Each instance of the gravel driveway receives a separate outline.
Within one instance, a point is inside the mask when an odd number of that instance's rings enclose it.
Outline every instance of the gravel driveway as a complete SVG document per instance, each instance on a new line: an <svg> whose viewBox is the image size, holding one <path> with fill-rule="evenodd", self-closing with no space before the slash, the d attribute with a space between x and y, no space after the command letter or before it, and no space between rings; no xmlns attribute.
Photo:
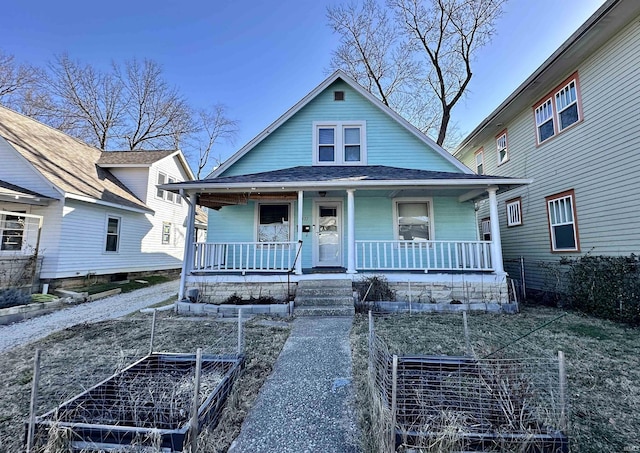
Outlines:
<svg viewBox="0 0 640 453"><path fill-rule="evenodd" d="M174 295L177 299L179 280L177 280L109 297L95 301L73 306L42 316L0 327L0 352L43 338L54 332L85 322L90 323L117 318L165 300Z"/></svg>

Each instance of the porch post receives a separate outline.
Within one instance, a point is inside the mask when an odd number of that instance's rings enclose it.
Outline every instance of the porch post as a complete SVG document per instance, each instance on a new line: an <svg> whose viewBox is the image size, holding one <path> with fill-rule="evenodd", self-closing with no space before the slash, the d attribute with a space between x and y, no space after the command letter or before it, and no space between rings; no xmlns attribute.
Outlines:
<svg viewBox="0 0 640 453"><path fill-rule="evenodd" d="M355 256L356 252L355 239L355 212L354 193L355 189L347 189L347 244L348 242L347 251L347 273L352 274L357 273L355 266Z"/></svg>
<svg viewBox="0 0 640 453"><path fill-rule="evenodd" d="M180 281L178 300L183 300L185 294L187 274L192 270L194 255L194 245L195 215L196 211L197 195L196 193L191 193L187 201L188 208L187 222L185 240L185 247L183 257L183 262Z"/></svg>
<svg viewBox="0 0 640 453"><path fill-rule="evenodd" d="M298 243L297 247L299 247L301 246L303 239L303 190L298 191L297 216L297 231ZM298 259L295 264L295 275L302 275L302 257L298 255ZM296 247L296 256L297 254L297 249Z"/></svg>
<svg viewBox="0 0 640 453"><path fill-rule="evenodd" d="M496 192L498 188L494 186L487 188L487 191L489 196L490 212L490 225L491 241L492 259L494 271L497 275L503 275L505 274L504 270L500 234L498 213Z"/></svg>

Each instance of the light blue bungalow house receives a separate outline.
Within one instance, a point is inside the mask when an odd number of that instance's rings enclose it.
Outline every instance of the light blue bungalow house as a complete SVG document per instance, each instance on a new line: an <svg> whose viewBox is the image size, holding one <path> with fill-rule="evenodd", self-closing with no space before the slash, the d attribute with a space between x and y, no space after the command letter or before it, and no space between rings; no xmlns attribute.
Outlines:
<svg viewBox="0 0 640 453"><path fill-rule="evenodd" d="M497 221L491 223L490 234L482 235L477 229L476 200L488 197L492 216L497 218L496 193L531 182L523 179L477 175L341 71L335 72L205 179L158 186L163 189L181 193L191 207L187 232L192 232L196 204L210 208L207 242L197 242L188 236L179 299L192 287L211 298L223 299L230 294L270 294L277 298L287 297L300 282L331 279L354 280L369 275L383 275L402 295L410 285L414 299L452 301L456 287L472 299L505 299L507 290Z"/></svg>

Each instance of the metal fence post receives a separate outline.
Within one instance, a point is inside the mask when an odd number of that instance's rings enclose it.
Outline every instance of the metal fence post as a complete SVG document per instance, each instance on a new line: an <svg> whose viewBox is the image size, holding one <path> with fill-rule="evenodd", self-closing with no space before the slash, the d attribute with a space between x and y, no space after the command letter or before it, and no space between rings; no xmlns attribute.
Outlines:
<svg viewBox="0 0 640 453"><path fill-rule="evenodd" d="M520 256L520 261L521 279L521 283L522 299L520 300L525 301L526 299L526 293L525 272L525 265L524 256Z"/></svg>
<svg viewBox="0 0 640 453"><path fill-rule="evenodd" d="M238 354L242 354L243 350L243 335L242 314L242 309L238 309L238 329L237 348L237 352Z"/></svg>
<svg viewBox="0 0 640 453"><path fill-rule="evenodd" d="M154 341L156 323L157 309L154 309L153 312L152 322L150 340L149 351L149 355L153 353Z"/></svg>
<svg viewBox="0 0 640 453"><path fill-rule="evenodd" d="M390 441L390 445L391 451L395 451L395 437L397 414L397 376L398 360L398 356L394 354L392 364L392 390L391 413L391 424Z"/></svg>
<svg viewBox="0 0 640 453"><path fill-rule="evenodd" d="M197 453L197 443L199 431L199 425L198 414L199 404L201 371L202 361L202 349L197 347L196 356L196 365L194 387L194 391L192 407L190 434L191 436L191 453Z"/></svg>
<svg viewBox="0 0 640 453"><path fill-rule="evenodd" d="M34 367L30 405L30 413L27 439L26 452L31 453L34 441L35 427L35 422L37 406L38 389L40 376L40 365L41 349L37 348L35 352Z"/></svg>
<svg viewBox="0 0 640 453"><path fill-rule="evenodd" d="M466 355L469 357L473 356L472 355L469 334L467 315L466 311L462 311L463 318L463 322L465 339L465 343Z"/></svg>
<svg viewBox="0 0 640 453"><path fill-rule="evenodd" d="M565 357L563 351L558 351L559 382L559 396L561 408L560 409L560 429L566 433L567 427L567 412L566 387L567 383L565 363Z"/></svg>

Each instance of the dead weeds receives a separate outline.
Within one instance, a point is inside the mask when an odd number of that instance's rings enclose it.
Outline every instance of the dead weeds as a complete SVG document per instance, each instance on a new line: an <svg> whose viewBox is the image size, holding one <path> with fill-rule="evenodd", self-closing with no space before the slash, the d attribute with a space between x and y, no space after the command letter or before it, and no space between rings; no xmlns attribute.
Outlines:
<svg viewBox="0 0 640 453"><path fill-rule="evenodd" d="M607 452L630 451L640 448L640 432L637 428L640 417L640 338L638 329L574 313L569 314L508 347L522 357L537 357L556 354L559 349L566 354L569 391L570 417L569 437L571 452ZM376 332L384 338L391 351L413 354L429 354L458 355L464 352L465 343L461 315L423 314L379 317L375 320ZM517 338L558 317L562 312L551 308L525 307L519 315L469 314L469 326L478 341L485 340L486 350L514 342ZM353 365L361 427L364 434L363 447L365 451L376 451L373 437L377 430L371 427L371 407L366 397L367 343L368 322L366 316L356 315L351 339L354 358Z"/></svg>
<svg viewBox="0 0 640 453"><path fill-rule="evenodd" d="M15 453L23 450L24 423L28 416L33 370L34 350L39 347L42 351L42 362L38 414L42 414L64 401L100 382L148 353L151 323L151 316L136 316L92 324L80 324L53 334L42 340L0 354L0 390L2 394L0 401L0 453ZM239 432L241 424L254 402L260 388L271 372L273 365L289 334L290 327L263 326L255 318L245 323L245 368L233 389L218 425L215 429L203 432L199 439L203 451L211 452L226 451ZM237 334L235 323L219 322L205 317L194 320L176 316L169 312L158 313L154 351L175 352L194 352L200 346L204 353L215 353L228 346L231 352L236 345ZM220 338L229 338L229 345L221 345Z"/></svg>

